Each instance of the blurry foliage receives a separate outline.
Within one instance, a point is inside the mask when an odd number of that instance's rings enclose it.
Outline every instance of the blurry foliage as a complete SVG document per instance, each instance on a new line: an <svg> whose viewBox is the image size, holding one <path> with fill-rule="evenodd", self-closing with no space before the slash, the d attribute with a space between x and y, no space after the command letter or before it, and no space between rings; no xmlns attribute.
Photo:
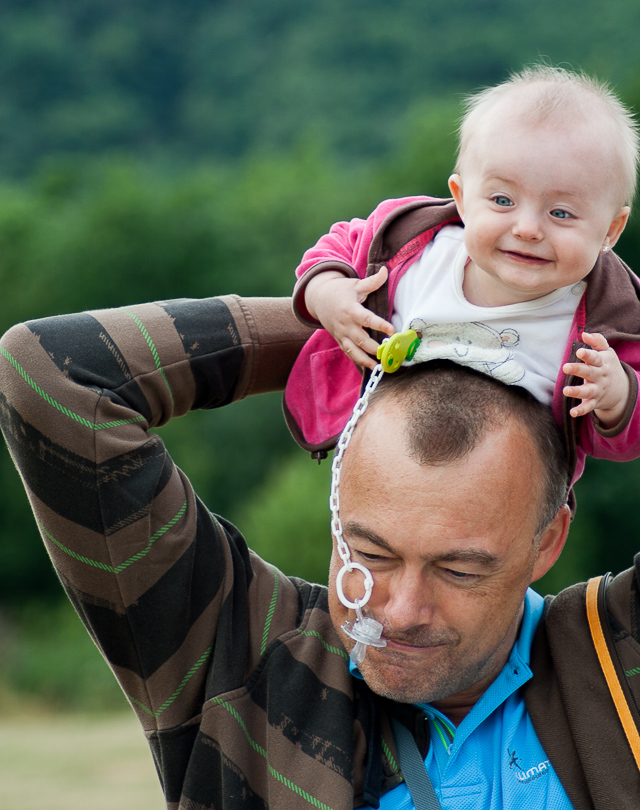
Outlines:
<svg viewBox="0 0 640 810"><path fill-rule="evenodd" d="M640 550L640 514L638 508L638 493L640 489L640 460L622 464L587 458L585 474L575 487L578 505L575 516L564 551L558 561L548 574L533 586L542 594L557 593L561 588L607 572L617 573L632 565L634 557Z"/></svg>
<svg viewBox="0 0 640 810"><path fill-rule="evenodd" d="M320 465L311 462L307 454L297 453L277 465L273 465L255 496L239 506L234 517L237 525L250 542L251 548L286 574L326 585L328 577L328 564L331 551L330 515L328 506L331 471L329 462Z"/></svg>
<svg viewBox="0 0 640 810"><path fill-rule="evenodd" d="M446 4L411 0L350 0L268 0L136 0L3 0L0 24L0 175L25 176L47 155L55 153L92 155L123 149L139 157L167 163L242 156L258 148L291 148L302 134L325 141L333 153L359 160L393 151L402 136L406 111L427 100L470 90L503 79L506 73L540 57L580 66L622 86L636 79L640 57L636 43L640 6L636 0L609 0L604 15L599 0L567 0L560 6L553 0L454 0Z"/></svg>
<svg viewBox="0 0 640 810"><path fill-rule="evenodd" d="M95 160L50 159L28 183L0 187L0 284L4 294L0 302L0 327L5 328L14 321L46 314L182 296L203 296L223 293L289 295L293 272L303 250L331 225L331 218L366 213L377 201L370 178L362 169L339 170L316 147L302 146L285 156L255 155L234 170L206 164L171 178L145 168L130 158L114 157Z"/></svg>
<svg viewBox="0 0 640 810"><path fill-rule="evenodd" d="M42 711L68 710L97 711L118 709L126 706L126 698L70 604L59 597L49 601L35 600L19 609L0 611L0 704L35 701Z"/></svg>

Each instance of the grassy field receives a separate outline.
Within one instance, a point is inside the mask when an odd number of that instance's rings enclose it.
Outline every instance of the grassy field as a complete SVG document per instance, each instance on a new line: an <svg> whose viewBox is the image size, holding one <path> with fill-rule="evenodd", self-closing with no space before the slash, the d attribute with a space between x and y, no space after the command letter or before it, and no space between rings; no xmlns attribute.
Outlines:
<svg viewBox="0 0 640 810"><path fill-rule="evenodd" d="M114 810L162 810L165 805L151 756L141 729L132 713L114 715L24 716L10 714L0 719L0 808L19 808L23 810Z"/></svg>

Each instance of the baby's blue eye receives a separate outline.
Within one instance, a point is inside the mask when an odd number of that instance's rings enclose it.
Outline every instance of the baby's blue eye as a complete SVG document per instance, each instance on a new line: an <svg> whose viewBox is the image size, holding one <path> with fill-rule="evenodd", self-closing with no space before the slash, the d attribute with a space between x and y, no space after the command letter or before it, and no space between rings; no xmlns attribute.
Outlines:
<svg viewBox="0 0 640 810"><path fill-rule="evenodd" d="M500 206L508 207L513 205L513 202L507 196L503 195L498 195L493 198L494 203Z"/></svg>
<svg viewBox="0 0 640 810"><path fill-rule="evenodd" d="M571 218L571 214L569 212L562 209L555 209L550 212L552 217L560 219L564 219Z"/></svg>

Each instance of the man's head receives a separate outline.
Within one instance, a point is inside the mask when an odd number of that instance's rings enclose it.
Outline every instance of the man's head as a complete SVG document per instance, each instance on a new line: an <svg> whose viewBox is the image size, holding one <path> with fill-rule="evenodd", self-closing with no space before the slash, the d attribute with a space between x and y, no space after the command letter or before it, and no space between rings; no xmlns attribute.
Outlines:
<svg viewBox="0 0 640 810"><path fill-rule="evenodd" d="M512 76L507 82L469 97L460 130L460 145L456 170L448 182L465 225L465 239L471 260L469 278L487 292L493 306L534 299L586 277L600 254L614 246L626 224L635 190L638 155L638 131L632 115L606 86L584 75L539 65Z"/></svg>
<svg viewBox="0 0 640 810"><path fill-rule="evenodd" d="M438 702L442 708L474 702L504 666L516 636L527 586L546 572L558 557L568 530L568 509L564 505L568 473L556 427L544 408L525 393L463 368L428 364L407 370L378 391L354 433L343 462L340 497L340 515L353 560L370 568L375 583L367 611L384 626L385 649L369 649L360 670L372 690L403 702ZM348 614L335 595L335 581L341 562L334 549L330 577L330 607L337 632ZM345 593L352 599L362 594L362 577L355 573L344 578ZM347 647L353 643L341 633Z"/></svg>

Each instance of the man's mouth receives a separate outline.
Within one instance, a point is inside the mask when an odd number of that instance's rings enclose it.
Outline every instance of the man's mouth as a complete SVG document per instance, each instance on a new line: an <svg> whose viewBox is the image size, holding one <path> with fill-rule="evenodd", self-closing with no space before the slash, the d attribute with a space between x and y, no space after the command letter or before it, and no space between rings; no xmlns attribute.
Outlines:
<svg viewBox="0 0 640 810"><path fill-rule="evenodd" d="M445 646L445 642L441 641L429 641L417 643L403 640L398 640L391 638L386 638L388 650L394 650L410 652L411 651L422 651Z"/></svg>

